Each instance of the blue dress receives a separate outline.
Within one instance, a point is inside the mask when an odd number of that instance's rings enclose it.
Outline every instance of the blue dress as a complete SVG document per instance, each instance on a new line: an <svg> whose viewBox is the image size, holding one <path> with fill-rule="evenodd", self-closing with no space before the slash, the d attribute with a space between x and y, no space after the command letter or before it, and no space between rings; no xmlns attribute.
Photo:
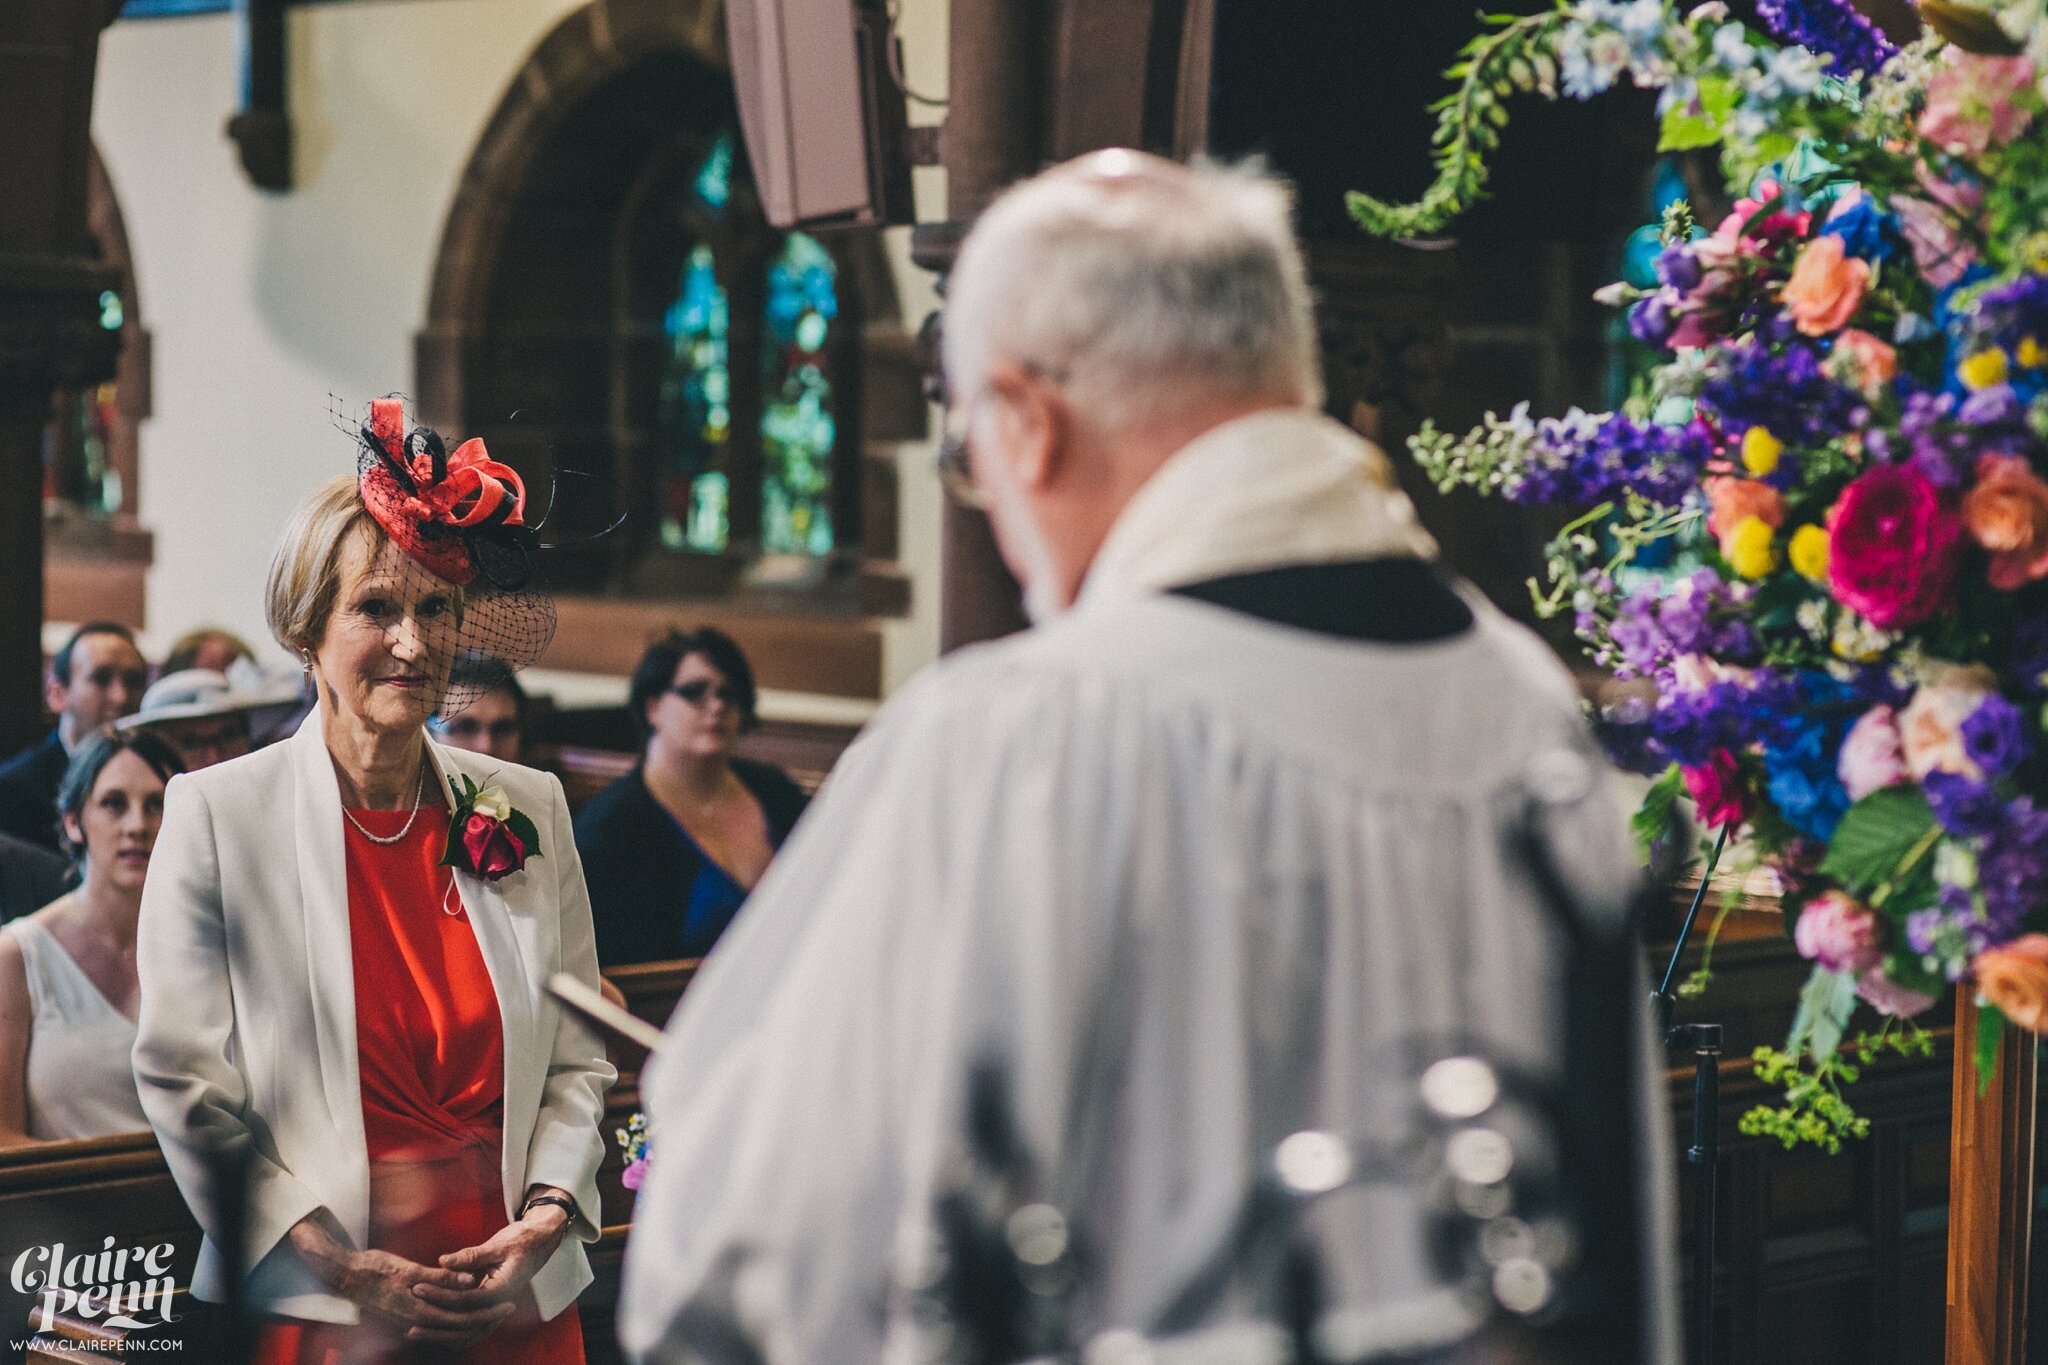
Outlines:
<svg viewBox="0 0 2048 1365"><path fill-rule="evenodd" d="M609 967L703 956L734 919L748 892L708 855L649 791L638 766L594 796L575 820L575 836L590 896L600 966ZM735 758L731 768L765 811L771 847L780 849L808 800L801 788L777 768Z"/></svg>

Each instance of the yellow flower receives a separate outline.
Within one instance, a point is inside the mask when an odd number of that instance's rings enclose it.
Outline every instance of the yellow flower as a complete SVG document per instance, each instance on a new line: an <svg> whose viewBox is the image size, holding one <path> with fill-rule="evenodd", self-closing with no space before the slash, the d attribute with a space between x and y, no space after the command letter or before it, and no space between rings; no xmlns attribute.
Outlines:
<svg viewBox="0 0 2048 1365"><path fill-rule="evenodd" d="M1749 427L1741 440L1741 457L1745 468L1752 474L1760 477L1769 475L1777 468L1783 449L1782 443L1763 425Z"/></svg>
<svg viewBox="0 0 2048 1365"><path fill-rule="evenodd" d="M1777 552L1774 540L1774 528L1760 517L1750 516L1742 519L1729 534L1726 545L1726 557L1736 573L1745 578L1758 579L1771 572L1777 566Z"/></svg>
<svg viewBox="0 0 2048 1365"><path fill-rule="evenodd" d="M1794 570L1807 578L1817 581L1825 581L1829 562L1829 537L1827 531L1818 525L1807 524L1796 529L1790 538L1787 551L1789 561Z"/></svg>
<svg viewBox="0 0 2048 1365"><path fill-rule="evenodd" d="M1958 364L1957 375L1967 387L1974 390L1983 389L2004 382L2009 373L2008 358L2002 349L1991 347L1972 354Z"/></svg>
<svg viewBox="0 0 2048 1365"><path fill-rule="evenodd" d="M2048 362L2048 350L2035 337L2029 336L2021 341L2016 349L2015 358L2022 367L2032 369L2042 368L2044 362Z"/></svg>

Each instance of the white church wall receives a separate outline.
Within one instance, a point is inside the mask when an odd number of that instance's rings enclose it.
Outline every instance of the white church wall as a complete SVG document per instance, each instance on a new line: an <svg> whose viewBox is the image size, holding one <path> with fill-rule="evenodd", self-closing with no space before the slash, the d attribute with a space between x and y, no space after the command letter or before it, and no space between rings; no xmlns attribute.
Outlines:
<svg viewBox="0 0 2048 1365"><path fill-rule="evenodd" d="M275 195L251 187L223 130L238 91L233 27L228 15L118 21L103 38L93 129L122 207L137 274L140 312L153 337L153 415L141 428L140 516L157 538L148 601L151 641L159 646L196 623L221 623L275 654L262 622L261 582L275 536L292 507L321 481L353 470L353 443L329 412L359 413L369 397L413 386L412 341L424 314L432 265L453 193L488 118L531 50L580 0L389 0L293 7L288 20L289 92L296 139L295 189ZM886 673L893 686L937 653L937 502L929 442L902 453L902 559L913 580L914 615L887 628ZM926 94L944 86L945 0L909 0L903 7L910 82ZM888 234L912 328L933 305L929 279L908 262L907 229ZM923 217L942 215L942 172L919 172ZM801 713L801 698L777 708Z"/></svg>

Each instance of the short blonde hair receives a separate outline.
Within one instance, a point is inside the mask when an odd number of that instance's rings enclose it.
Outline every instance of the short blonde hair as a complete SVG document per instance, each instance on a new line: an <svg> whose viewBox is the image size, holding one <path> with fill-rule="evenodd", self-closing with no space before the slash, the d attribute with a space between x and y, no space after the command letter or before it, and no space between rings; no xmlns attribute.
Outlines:
<svg viewBox="0 0 2048 1365"><path fill-rule="evenodd" d="M282 533L268 572L265 594L266 620L276 641L293 655L312 650L320 641L338 593L340 555L353 535L368 535L373 554L387 538L361 502L356 476L341 476L320 487L295 510Z"/></svg>

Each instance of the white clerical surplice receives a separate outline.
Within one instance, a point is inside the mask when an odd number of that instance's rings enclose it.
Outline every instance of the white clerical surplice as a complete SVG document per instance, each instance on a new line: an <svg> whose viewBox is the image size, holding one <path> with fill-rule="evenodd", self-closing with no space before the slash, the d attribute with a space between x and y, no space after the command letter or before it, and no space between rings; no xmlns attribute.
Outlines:
<svg viewBox="0 0 2048 1365"><path fill-rule="evenodd" d="M1072 611L1019 637L954 653L900 693L852 749L686 996L643 1083L654 1131L651 1170L636 1211L619 1322L628 1352L647 1361L863 1362L901 1357L910 1328L891 1275L930 1227L933 1203L966 1142L965 1089L978 1065L1005 1076L1024 1145L1087 1238L1090 1268L1074 1306L1081 1333L1150 1324L1210 1263L1277 1143L1300 1128L1387 1135L1411 1109L1417 1040L1462 1040L1506 1063L1554 1075L1561 1060L1561 937L1516 860L1511 826L1526 815L1531 766L1588 747L1571 679L1542 643L1471 594L1474 627L1436 643L1388 644L1316 635L1163 590L1266 566L1432 553L1378 453L1326 418L1284 411L1228 423L1179 452L1125 509ZM1370 1188L1317 1228L1326 1290L1334 1301L1397 1312L1438 1287L1424 1251L1417 1190ZM1636 863L1605 779L1549 831L1572 885L1616 911ZM1642 1254L1655 1305L1644 1360L1672 1360L1666 1121L1652 1102L1643 1172L1651 1218ZM1081 1101L1088 1031L1120 1020L1113 1097ZM1208 1311L1217 1321L1250 1309L1227 1292ZM1089 1169L1060 1167L1078 1145Z"/></svg>

